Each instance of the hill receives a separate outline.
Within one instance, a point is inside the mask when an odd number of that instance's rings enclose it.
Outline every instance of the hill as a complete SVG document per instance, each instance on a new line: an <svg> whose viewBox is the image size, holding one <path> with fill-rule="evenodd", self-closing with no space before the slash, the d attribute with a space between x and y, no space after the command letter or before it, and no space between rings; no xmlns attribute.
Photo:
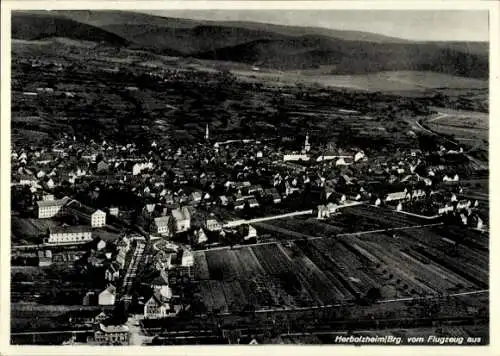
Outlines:
<svg viewBox="0 0 500 356"><path fill-rule="evenodd" d="M321 66L331 66L331 74L360 74L384 71L426 71L475 78L488 78L488 43L462 42L415 42L363 32L334 30L311 27L299 27L250 22L228 22L200 21L163 17L124 11L57 11L47 12L13 13L13 37L21 39L35 39L47 37L63 37L109 43L135 49L147 50L162 54L252 64L274 69L288 70L317 68Z"/></svg>
<svg viewBox="0 0 500 356"><path fill-rule="evenodd" d="M321 66L332 66L331 74L360 74L384 71L427 71L476 78L488 78L488 57L471 53L465 53L446 46L438 46L432 43L414 44L379 43L335 40L329 38L317 36L303 36L298 38L275 40L259 40L235 46L224 48L192 55L197 58L250 63L257 64L264 67L278 68L283 70L317 68Z"/></svg>
<svg viewBox="0 0 500 356"><path fill-rule="evenodd" d="M11 30L12 38L26 40L36 40L57 37L63 37L78 40L97 42L105 42L111 45L120 46L126 46L130 42L117 35L97 27L82 23L47 12L46 14L42 13L20 12L15 11L12 13Z"/></svg>
<svg viewBox="0 0 500 356"><path fill-rule="evenodd" d="M159 27L181 29L191 29L195 27L203 26L233 28L244 29L254 31L265 32L288 36L318 35L325 36L347 40L354 40L376 42L386 42L403 43L409 41L402 39L373 33L358 31L336 30L318 27L309 27L289 26L258 22L237 21L222 21L196 20L159 16L155 16L144 13L125 11L73 11L61 10L63 11L53 11L59 15L67 17L79 22L85 23L102 28L120 28L120 35L127 37L127 30L117 25L147 25L151 27L152 31Z"/></svg>

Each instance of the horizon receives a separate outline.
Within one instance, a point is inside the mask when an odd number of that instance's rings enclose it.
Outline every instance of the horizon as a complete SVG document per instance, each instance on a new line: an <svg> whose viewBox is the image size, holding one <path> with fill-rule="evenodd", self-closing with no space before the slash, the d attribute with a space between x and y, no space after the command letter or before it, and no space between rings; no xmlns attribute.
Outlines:
<svg viewBox="0 0 500 356"><path fill-rule="evenodd" d="M285 26L306 27L316 27L341 31L353 31L370 33L404 40L420 42L489 42L489 11L455 10L326 10L321 11L317 10L126 10L132 12L138 12L160 17L167 17L191 20L200 20L222 22L252 22Z"/></svg>

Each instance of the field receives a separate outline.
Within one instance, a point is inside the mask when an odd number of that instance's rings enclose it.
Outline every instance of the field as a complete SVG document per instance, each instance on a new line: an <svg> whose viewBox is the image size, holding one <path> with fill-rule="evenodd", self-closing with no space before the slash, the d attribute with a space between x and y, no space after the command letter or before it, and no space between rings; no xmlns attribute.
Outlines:
<svg viewBox="0 0 500 356"><path fill-rule="evenodd" d="M274 226L279 229L275 230L284 241L288 232L290 241L195 253L195 277L199 282L202 298L209 310L224 312L243 310L247 304L253 304L258 309L281 307L299 307L329 305L346 302L358 302L374 294L381 299L387 299L444 295L474 291L488 288L488 237L474 231L454 231L441 226L417 227L390 232L376 232L357 235L349 233L338 234L339 228L334 220L321 221L293 219L293 223L280 220L267 223L268 228ZM377 228L417 226L418 222L409 223L404 215L381 210L379 215L374 214L374 207L352 207L347 214L364 215L366 220L361 223ZM304 233L315 224L318 226L308 236ZM375 216L385 223L374 226ZM311 234L320 232L321 236Z"/></svg>
<svg viewBox="0 0 500 356"><path fill-rule="evenodd" d="M438 133L453 135L456 140L471 144L465 141L489 141L489 121L488 114L479 112L446 109L438 108L438 114L426 121L427 126Z"/></svg>
<svg viewBox="0 0 500 356"><path fill-rule="evenodd" d="M460 77L446 74L428 72L408 71L404 71L382 72L374 74L350 75L333 75L328 73L332 68L325 66L319 69L314 69L298 71L276 72L278 71L263 71L257 72L249 70L235 69L234 73L261 81L269 80L286 83L297 83L318 84L331 87L345 88L366 91L409 92L422 92L429 89L433 89L445 87L461 89L485 89L489 86L487 80Z"/></svg>
<svg viewBox="0 0 500 356"><path fill-rule="evenodd" d="M16 216L12 216L11 221L11 227L12 235L16 238L12 240L13 244L17 244L25 242L36 243L41 242L37 238L47 233L47 228L55 226L59 224L51 219L43 219L21 218Z"/></svg>

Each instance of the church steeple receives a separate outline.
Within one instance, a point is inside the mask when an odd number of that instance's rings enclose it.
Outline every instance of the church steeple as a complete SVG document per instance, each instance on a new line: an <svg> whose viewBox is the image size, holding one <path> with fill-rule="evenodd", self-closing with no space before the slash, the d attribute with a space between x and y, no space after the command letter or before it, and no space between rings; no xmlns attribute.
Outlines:
<svg viewBox="0 0 500 356"><path fill-rule="evenodd" d="M307 133L306 136L304 146L304 150L306 153L310 151L309 135Z"/></svg>
<svg viewBox="0 0 500 356"><path fill-rule="evenodd" d="M207 123L206 127L205 136L205 140L209 140L209 127Z"/></svg>

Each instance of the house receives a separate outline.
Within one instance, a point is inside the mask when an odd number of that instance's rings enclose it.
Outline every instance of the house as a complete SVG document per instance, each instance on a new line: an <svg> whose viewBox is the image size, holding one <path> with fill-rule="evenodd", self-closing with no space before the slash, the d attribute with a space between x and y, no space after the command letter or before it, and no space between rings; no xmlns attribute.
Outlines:
<svg viewBox="0 0 500 356"><path fill-rule="evenodd" d="M283 161L309 161L310 159L309 155L305 154L285 154L283 157Z"/></svg>
<svg viewBox="0 0 500 356"><path fill-rule="evenodd" d="M109 210L109 214L112 216L118 216L119 214L119 208L117 207L110 207Z"/></svg>
<svg viewBox="0 0 500 356"><path fill-rule="evenodd" d="M449 203L447 203L440 205L438 208L438 214L441 215L450 212L452 212L454 209L453 205Z"/></svg>
<svg viewBox="0 0 500 356"><path fill-rule="evenodd" d="M68 322L72 324L73 325L77 324L80 325L91 325L95 323L96 321L96 317L99 313L99 311L97 310L73 310L75 311L71 311L67 314L68 316Z"/></svg>
<svg viewBox="0 0 500 356"><path fill-rule="evenodd" d="M205 228L209 231L220 231L222 228L222 224L217 220L213 218L209 219L208 218L205 222Z"/></svg>
<svg viewBox="0 0 500 356"><path fill-rule="evenodd" d="M116 287L110 284L107 288L102 291L98 296L98 304L101 306L111 306L115 304L116 292Z"/></svg>
<svg viewBox="0 0 500 356"><path fill-rule="evenodd" d="M49 236L46 243L57 245L55 244L76 243L82 243L87 242L92 240L92 233L90 228L85 226L57 226L49 228Z"/></svg>
<svg viewBox="0 0 500 356"><path fill-rule="evenodd" d="M133 175L137 175L141 173L143 171L141 170L149 169L153 169L153 164L152 162L149 162L145 163L137 163L133 165L132 169L132 173Z"/></svg>
<svg viewBox="0 0 500 356"><path fill-rule="evenodd" d="M443 178L443 182L457 182L459 181L459 177L458 174L455 174L452 178L447 175L446 174Z"/></svg>
<svg viewBox="0 0 500 356"><path fill-rule="evenodd" d="M193 244L202 244L208 241L208 239L205 233L202 228L200 228L194 232L193 240Z"/></svg>
<svg viewBox="0 0 500 356"><path fill-rule="evenodd" d="M102 227L106 225L106 213L98 209L95 209L82 204L77 201L73 200L65 206L65 210L69 213L77 217L80 221L91 225L92 228Z"/></svg>
<svg viewBox="0 0 500 356"><path fill-rule="evenodd" d="M187 249L183 249L182 252L181 265L184 267L192 267L194 264L194 257L192 251L191 251Z"/></svg>
<svg viewBox="0 0 500 356"><path fill-rule="evenodd" d="M237 201L239 202L235 202L234 206L234 210L243 210L245 206L245 202L243 201Z"/></svg>
<svg viewBox="0 0 500 356"><path fill-rule="evenodd" d="M219 199L222 206L227 206L228 204L228 200L226 196L222 195L223 196L219 196Z"/></svg>
<svg viewBox="0 0 500 356"><path fill-rule="evenodd" d="M113 282L117 280L120 276L120 271L119 266L117 263L113 263L109 265L109 266L105 271L105 279L109 282Z"/></svg>
<svg viewBox="0 0 500 356"><path fill-rule="evenodd" d="M162 288L162 287L170 285L169 278L168 270L164 268L160 270L160 274L152 280L151 285L154 289Z"/></svg>
<svg viewBox="0 0 500 356"><path fill-rule="evenodd" d="M109 318L109 316L106 312L102 311L96 316L95 317L95 322L97 323L101 323L107 319Z"/></svg>
<svg viewBox="0 0 500 356"><path fill-rule="evenodd" d="M366 156L364 152L362 151L357 152L354 156L354 161L357 162L361 160L366 159Z"/></svg>
<svg viewBox="0 0 500 356"><path fill-rule="evenodd" d="M106 246L107 245L105 241L103 240L99 240L99 241L96 246L97 250L99 250L99 251L104 249Z"/></svg>
<svg viewBox="0 0 500 356"><path fill-rule="evenodd" d="M247 193L250 194L254 195L255 194L261 194L263 191L263 189L261 185L254 185L247 188Z"/></svg>
<svg viewBox="0 0 500 356"><path fill-rule="evenodd" d="M156 269L156 270L161 271L166 269L170 269L172 266L172 260L174 256L175 258L175 253L169 253L162 250L157 253L154 257L154 265Z"/></svg>
<svg viewBox="0 0 500 356"><path fill-rule="evenodd" d="M415 200L416 199L423 198L427 195L426 194L424 190L414 190L411 194L411 198Z"/></svg>
<svg viewBox="0 0 500 356"><path fill-rule="evenodd" d="M274 204L278 204L281 203L282 199L279 193L278 194L277 192L272 194L272 200Z"/></svg>
<svg viewBox="0 0 500 356"><path fill-rule="evenodd" d="M257 231L253 226L249 225L241 225L240 232L242 233L244 240L255 239L257 238Z"/></svg>
<svg viewBox="0 0 500 356"><path fill-rule="evenodd" d="M387 202L392 201L405 200L407 196L407 192L405 191L400 191L398 192L388 193L385 198L386 203Z"/></svg>
<svg viewBox="0 0 500 356"><path fill-rule="evenodd" d="M317 208L318 212L317 217L317 219L324 219L330 217L330 214L328 208L324 205L319 205Z"/></svg>
<svg viewBox="0 0 500 356"><path fill-rule="evenodd" d="M44 194L42 197L42 201L54 201L55 199L54 200L54 195L52 194Z"/></svg>
<svg viewBox="0 0 500 356"><path fill-rule="evenodd" d="M94 333L94 338L95 342L101 345L129 345L129 328L125 325L105 325L100 322L98 329Z"/></svg>
<svg viewBox="0 0 500 356"><path fill-rule="evenodd" d="M197 203L201 202L202 198L202 193L198 191L196 191L191 193L190 198L193 203Z"/></svg>
<svg viewBox="0 0 500 356"><path fill-rule="evenodd" d="M250 208L254 208L259 207L259 204L255 198L249 198L251 199L247 200L247 203Z"/></svg>
<svg viewBox="0 0 500 356"><path fill-rule="evenodd" d="M484 225L484 223L480 216L476 214L471 214L468 219L468 225L474 228L479 229L483 229Z"/></svg>
<svg viewBox="0 0 500 356"><path fill-rule="evenodd" d="M50 250L40 250L42 251L38 251L38 256L39 264L37 264L41 267L43 267L50 266L52 263L52 251Z"/></svg>
<svg viewBox="0 0 500 356"><path fill-rule="evenodd" d="M184 232L190 229L191 225L191 214L188 208L186 207L181 207L183 208L178 208L173 210L172 212L172 216L174 220L175 225L175 232L178 233Z"/></svg>
<svg viewBox="0 0 500 356"><path fill-rule="evenodd" d="M118 246L118 253L115 260L121 270L122 269L124 268L126 256L128 251L128 247L124 247L123 245L124 243L125 242L121 241Z"/></svg>
<svg viewBox="0 0 500 356"><path fill-rule="evenodd" d="M104 161L100 161L97 165L97 172L100 172L108 170L110 165Z"/></svg>
<svg viewBox="0 0 500 356"><path fill-rule="evenodd" d="M171 216L161 216L163 217L158 217L154 219L154 221L152 225L152 231L155 233L165 236L171 236L173 231L173 220Z"/></svg>
<svg viewBox="0 0 500 356"><path fill-rule="evenodd" d="M88 291L83 298L82 303L82 305L87 306L92 306L97 305L98 299L96 292L92 291Z"/></svg>
<svg viewBox="0 0 500 356"><path fill-rule="evenodd" d="M173 313L173 309L170 303L172 298L172 292L171 288L167 286L163 286L163 287L156 289L153 294L149 299L144 305L144 318L149 319L155 319L164 318L170 315L176 313Z"/></svg>

